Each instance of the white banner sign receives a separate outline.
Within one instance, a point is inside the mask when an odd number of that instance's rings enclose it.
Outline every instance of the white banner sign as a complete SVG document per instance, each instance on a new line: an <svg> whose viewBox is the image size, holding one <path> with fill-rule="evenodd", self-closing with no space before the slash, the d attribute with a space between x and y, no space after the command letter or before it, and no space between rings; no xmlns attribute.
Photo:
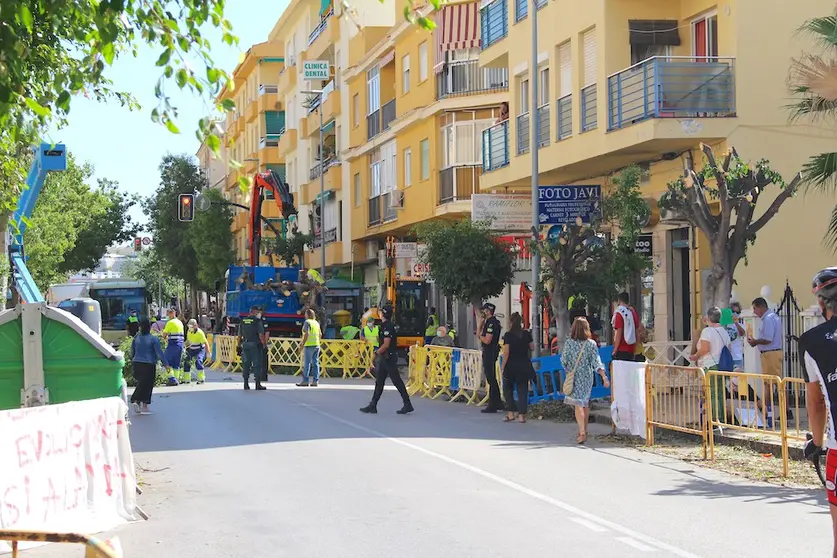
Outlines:
<svg viewBox="0 0 837 558"><path fill-rule="evenodd" d="M626 361L612 361L612 372L613 400L611 408L612 419L616 429L627 430L633 435L645 439L647 419L646 412L645 363Z"/></svg>
<svg viewBox="0 0 837 558"><path fill-rule="evenodd" d="M416 258L418 253L418 248L417 243L413 242L402 242L400 243L394 243L394 248L395 258L402 258L409 259Z"/></svg>
<svg viewBox="0 0 837 558"><path fill-rule="evenodd" d="M472 221L490 221L492 230L505 232L524 231L530 230L532 225L532 210L531 197L526 195L479 194L472 194Z"/></svg>
<svg viewBox="0 0 837 558"><path fill-rule="evenodd" d="M136 502L136 477L127 426L125 419L128 408L122 399L115 397L0 412L0 530L31 530L93 534L112 529L133 519ZM10 544L0 541L0 553L11 552ZM29 548L37 543L22 543L20 548Z"/></svg>

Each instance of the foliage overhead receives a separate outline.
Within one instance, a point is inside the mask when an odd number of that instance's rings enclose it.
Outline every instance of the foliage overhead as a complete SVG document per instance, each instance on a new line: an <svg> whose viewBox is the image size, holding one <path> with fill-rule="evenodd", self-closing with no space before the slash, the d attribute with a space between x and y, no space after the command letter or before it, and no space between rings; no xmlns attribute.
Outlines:
<svg viewBox="0 0 837 558"><path fill-rule="evenodd" d="M754 166L741 159L735 149L729 149L724 155L723 161L719 164L712 149L706 145L701 145L706 160L704 166L699 171L689 170L685 176L668 184L668 188L660 200L660 207L674 211L691 224L701 230L709 241L712 261L712 269L707 282L707 302L724 308L729 302L735 269L740 261L746 258L747 246L755 243L757 234L778 212L783 203L795 194L801 182L801 174L796 175L790 183L786 183L780 174L771 168L767 160L759 160ZM771 184L782 190L760 216L756 218L755 212L759 199ZM713 211L709 205L717 201L718 210Z"/></svg>
<svg viewBox="0 0 837 558"><path fill-rule="evenodd" d="M431 221L418 225L416 232L418 239L426 245L426 251L423 257L430 268L430 275L440 290L447 296L476 305L485 300L499 295L513 278L515 257L508 248L491 232L486 224L465 219L457 221Z"/></svg>
<svg viewBox="0 0 837 558"><path fill-rule="evenodd" d="M283 238L278 236L267 239L269 250L272 254L278 256L286 266L304 266L304 253L307 247L313 247L314 243L314 236L311 234L302 233L295 227L291 234Z"/></svg>
<svg viewBox="0 0 837 558"><path fill-rule="evenodd" d="M822 49L821 54L808 53L793 61L791 72L791 91L798 100L788 107L793 120L807 118L813 121L825 121L833 125L837 114L837 9L831 16L814 18L805 22L800 31L814 40ZM803 180L809 189L830 195L837 194L837 152L827 152L812 156L802 169ZM837 204L834 205L825 240L833 250L837 252Z"/></svg>
<svg viewBox="0 0 837 558"><path fill-rule="evenodd" d="M153 246L149 249L143 249L138 258L128 262L123 270L124 275L135 280L141 280L145 282L148 290L156 301L161 285L163 292L163 301L158 301L158 303L170 300L172 297L176 297L183 292L183 284L181 280L167 273L167 267L161 259L159 254Z"/></svg>
<svg viewBox="0 0 837 558"><path fill-rule="evenodd" d="M197 275L198 283L213 291L215 282L223 278L225 272L234 259L232 228L233 217L229 206L213 202L208 211L196 213L194 221L188 227L188 241L194 247L197 258ZM202 194L214 202L219 202L225 200L220 192L209 188L204 188Z"/></svg>

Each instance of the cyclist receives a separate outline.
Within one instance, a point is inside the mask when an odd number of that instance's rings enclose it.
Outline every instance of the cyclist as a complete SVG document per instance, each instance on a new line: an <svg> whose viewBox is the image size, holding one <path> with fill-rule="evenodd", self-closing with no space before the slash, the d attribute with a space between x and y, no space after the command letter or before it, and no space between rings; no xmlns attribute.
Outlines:
<svg viewBox="0 0 837 558"><path fill-rule="evenodd" d="M825 445L828 451L826 461L825 484L827 492L835 542L833 557L837 558L837 438L835 438L837 414L837 267L831 267L818 272L813 279L813 292L817 299L826 321L818 326L804 333L799 340L800 353L804 360L807 385L807 406L810 426L813 438L805 444L805 456L811 459L818 459L821 448Z"/></svg>

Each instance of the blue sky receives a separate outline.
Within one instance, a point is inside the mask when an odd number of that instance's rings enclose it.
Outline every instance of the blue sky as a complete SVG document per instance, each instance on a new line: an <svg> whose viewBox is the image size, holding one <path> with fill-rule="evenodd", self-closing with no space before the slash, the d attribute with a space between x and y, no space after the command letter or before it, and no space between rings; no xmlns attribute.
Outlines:
<svg viewBox="0 0 837 558"><path fill-rule="evenodd" d="M150 195L159 183L158 165L166 152L195 154L200 145L194 134L199 119L212 109L209 101L178 90L173 82L168 84L167 92L180 113L176 122L181 131L179 135L170 134L164 126L153 123L150 119L151 110L158 105L153 91L161 70L154 65L161 51L143 46L137 59L127 54L115 62L106 75L114 82L114 88L132 93L142 106L140 110L130 111L116 103L103 104L80 97L73 99L68 126L51 132L49 140L66 143L67 149L79 160L91 163L95 168L95 178L104 177L118 181L122 189L144 196ZM239 46L231 47L221 42L219 32L206 33L213 45L212 56L218 66L230 72L235 68L241 54L254 44L265 41L271 29L287 5L289 0L227 0L226 15L232 24L234 34L239 37ZM142 222L146 221L142 209L136 208L131 214Z"/></svg>

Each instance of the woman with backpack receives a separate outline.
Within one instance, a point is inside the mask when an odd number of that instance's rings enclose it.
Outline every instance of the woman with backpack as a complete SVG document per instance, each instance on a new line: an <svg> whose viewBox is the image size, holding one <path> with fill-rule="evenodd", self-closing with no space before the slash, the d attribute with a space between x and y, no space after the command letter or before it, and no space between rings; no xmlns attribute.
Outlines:
<svg viewBox="0 0 837 558"><path fill-rule="evenodd" d="M730 351L730 337L725 327L721 325L721 310L717 307L712 307L706 312L706 326L702 331L696 345L696 351L690 356L690 360L706 371L733 371L732 355ZM712 378L710 387L713 420L721 420L722 416L721 411L725 405L726 398L723 378L716 376Z"/></svg>

